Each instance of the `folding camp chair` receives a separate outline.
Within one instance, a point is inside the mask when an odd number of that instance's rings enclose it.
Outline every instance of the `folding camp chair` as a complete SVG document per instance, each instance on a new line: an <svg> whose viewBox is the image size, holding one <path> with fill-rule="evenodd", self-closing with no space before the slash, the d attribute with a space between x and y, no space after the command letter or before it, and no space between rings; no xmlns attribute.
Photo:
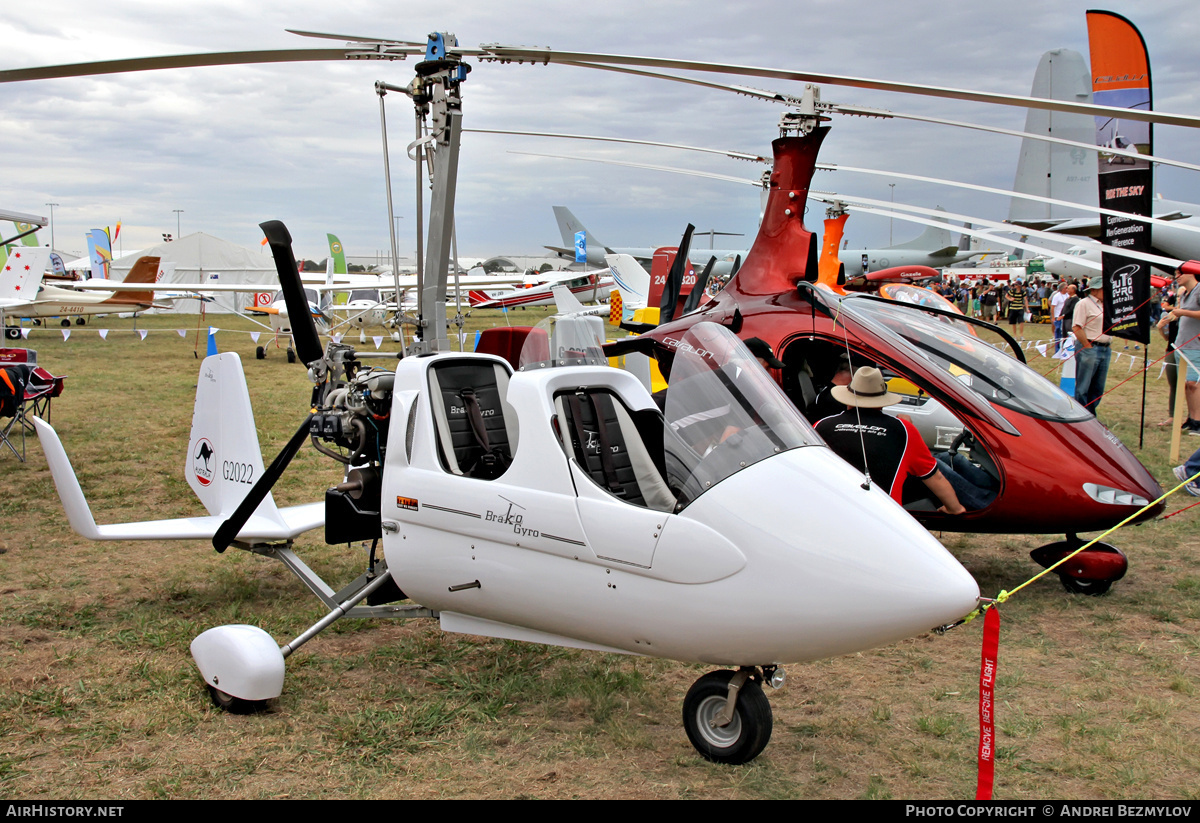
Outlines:
<svg viewBox="0 0 1200 823"><path fill-rule="evenodd" d="M27 404L26 393L33 367L26 364L7 363L0 366L0 446L7 446L21 462L25 462L25 436L27 428L32 430L32 423L26 419ZM20 451L13 443L19 433L20 439ZM1 422L8 417L7 423Z"/></svg>
<svg viewBox="0 0 1200 823"><path fill-rule="evenodd" d="M51 403L52 399L61 395L64 387L65 376L55 376L43 368L37 366L32 372L26 387L25 400L31 406L32 414L37 416L49 422L51 418ZM28 429L31 424L25 420L25 424Z"/></svg>

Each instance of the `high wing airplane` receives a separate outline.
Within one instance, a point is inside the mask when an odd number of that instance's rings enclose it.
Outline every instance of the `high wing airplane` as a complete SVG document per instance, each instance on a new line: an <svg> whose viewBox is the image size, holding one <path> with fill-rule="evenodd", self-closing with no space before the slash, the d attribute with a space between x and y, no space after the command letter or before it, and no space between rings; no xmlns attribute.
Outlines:
<svg viewBox="0 0 1200 823"><path fill-rule="evenodd" d="M43 247L20 247L11 253L0 274L0 294L9 296L5 311L13 316L34 319L36 323L60 316L63 327L69 327L73 320L82 326L87 316L143 311L156 305L153 288L159 269L159 257L141 257L121 283L93 279L85 292L81 283L72 282L53 285L41 279L51 251ZM20 336L20 329L13 327L4 327L5 336L13 340ZM27 280L17 281L18 271L30 275Z"/></svg>

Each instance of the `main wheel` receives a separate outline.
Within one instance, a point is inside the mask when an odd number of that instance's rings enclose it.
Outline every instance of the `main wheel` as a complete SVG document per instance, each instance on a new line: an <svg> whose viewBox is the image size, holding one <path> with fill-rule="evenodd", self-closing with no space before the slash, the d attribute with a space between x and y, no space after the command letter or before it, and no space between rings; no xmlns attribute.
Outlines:
<svg viewBox="0 0 1200 823"><path fill-rule="evenodd" d="M291 348L287 348L287 363L293 363L297 362L297 357L295 351Z"/></svg>
<svg viewBox="0 0 1200 823"><path fill-rule="evenodd" d="M728 696L728 685L735 673L727 669L708 673L696 681L688 691L683 704L683 719L685 730L691 743L702 756L710 761L735 765L749 762L759 755L769 742L773 725L772 713L767 699L758 682L748 679L742 686L738 695L733 720L725 726L717 726L713 723L724 711Z"/></svg>
<svg viewBox="0 0 1200 823"><path fill-rule="evenodd" d="M65 328L69 328L71 325L71 320L65 318L61 320L60 325Z"/></svg>
<svg viewBox="0 0 1200 823"><path fill-rule="evenodd" d="M1068 592L1093 596L1100 596L1106 594L1110 589L1113 581L1075 578L1065 574L1059 574L1060 579L1064 587Z"/></svg>
<svg viewBox="0 0 1200 823"><path fill-rule="evenodd" d="M16 327L4 327L4 337L13 340L20 339L21 336L20 329Z"/></svg>
<svg viewBox="0 0 1200 823"><path fill-rule="evenodd" d="M264 710L267 706L267 700L247 700L235 697L213 686L206 684L213 704L218 708L233 714L253 714Z"/></svg>
<svg viewBox="0 0 1200 823"><path fill-rule="evenodd" d="M261 360L265 359L266 355L265 350L263 346L258 346L256 349L256 359Z"/></svg>

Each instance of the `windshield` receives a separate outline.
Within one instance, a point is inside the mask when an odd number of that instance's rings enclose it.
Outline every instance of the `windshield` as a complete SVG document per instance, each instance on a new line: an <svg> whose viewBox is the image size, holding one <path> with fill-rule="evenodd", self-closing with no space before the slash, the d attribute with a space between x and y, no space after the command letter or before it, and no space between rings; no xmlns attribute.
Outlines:
<svg viewBox="0 0 1200 823"><path fill-rule="evenodd" d="M376 303L380 301L380 296L378 290L353 290L350 294L348 302L365 301Z"/></svg>
<svg viewBox="0 0 1200 823"><path fill-rule="evenodd" d="M530 331L524 342L518 363L520 371L541 368L576 365L609 365L603 350L604 338L604 324L601 318L591 315L556 315L544 319Z"/></svg>
<svg viewBox="0 0 1200 823"><path fill-rule="evenodd" d="M732 332L721 326L707 322L694 324L679 341L667 341L676 350L665 402L665 453L668 482L684 504L739 470L785 450L822 443L820 437L800 415L768 373Z"/></svg>
<svg viewBox="0 0 1200 823"><path fill-rule="evenodd" d="M1065 421L1081 420L1090 417L1090 413L1057 387L1027 366L978 337L960 331L957 324L949 324L936 317L902 305L875 300L847 299L841 304L856 317L869 323L872 328L880 327L907 342L929 361L988 401L1019 413L1038 418Z"/></svg>

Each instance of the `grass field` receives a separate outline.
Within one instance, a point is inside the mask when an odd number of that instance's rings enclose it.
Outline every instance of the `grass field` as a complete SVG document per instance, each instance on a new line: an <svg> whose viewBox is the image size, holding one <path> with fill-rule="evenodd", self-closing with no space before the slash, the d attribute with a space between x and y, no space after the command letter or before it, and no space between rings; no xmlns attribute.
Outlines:
<svg viewBox="0 0 1200 823"><path fill-rule="evenodd" d="M776 729L766 752L748 767L718 767L697 757L679 725L682 696L704 667L443 634L432 621L390 622L342 621L290 658L284 694L266 714L235 717L211 707L187 647L203 629L231 622L254 623L281 640L294 637L323 614L319 604L279 563L233 551L218 556L205 542L88 543L69 530L36 439L25 464L0 454L0 795L11 798L896 798L973 798L980 622L861 654L788 668L787 686L770 694ZM1111 540L1129 553L1131 572L1104 598L1069 595L1054 577L1037 582L1004 605L999 661L997 798L1200 798L1200 507L1174 518L1120 531ZM57 328L35 330L28 343L49 371L68 375L66 394L54 401L53 420L100 522L180 516L201 511L182 475L198 367L187 317L161 316L139 319L146 340L131 331L132 320L101 319L63 339ZM220 348L241 352L264 453L268 462L306 411L310 383L277 349L258 362L244 321L215 316ZM1055 537L946 535L942 540L975 576L986 596L1014 587L1037 571L1027 551ZM341 478L334 463L305 448L274 492L280 505L311 501ZM1145 447L1136 453L1165 487L1174 486L1167 457L1166 384L1151 370ZM337 584L358 575L366 559L362 550L324 545L318 532L296 544L311 566ZM1137 449L1141 380L1132 380L1104 399L1099 416L1125 443ZM1124 356L1111 366L1109 387L1130 376ZM1196 501L1180 493L1169 500L1168 513ZM512 322L529 323L543 311L514 312ZM1031 352L1031 364L1043 373L1055 364ZM473 325L505 321L492 315L470 319ZM1026 336L1049 336L1044 327L1027 327Z"/></svg>

